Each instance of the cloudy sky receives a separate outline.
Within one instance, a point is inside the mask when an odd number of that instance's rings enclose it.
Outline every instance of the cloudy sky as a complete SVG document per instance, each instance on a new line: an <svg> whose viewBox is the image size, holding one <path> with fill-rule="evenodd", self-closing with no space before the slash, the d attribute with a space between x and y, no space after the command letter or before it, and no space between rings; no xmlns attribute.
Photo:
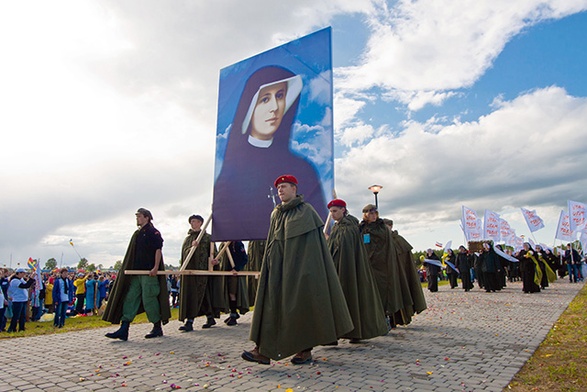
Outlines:
<svg viewBox="0 0 587 392"><path fill-rule="evenodd" d="M212 198L218 81L219 69L322 28L332 25L335 104L335 182L338 195L346 200L355 216L373 197L369 185L383 184L379 197L380 210L418 250L451 239L455 245L464 241L459 222L462 204L474 209L482 216L486 208L501 214L519 234L530 235L518 208L536 209L547 226L534 234L538 241L553 244L558 215L569 199L587 203L587 47L587 0L424 0L398 1L360 0L275 2L266 0L170 1L20 1L0 3L0 137L0 265L21 265L31 256L44 262L52 256L65 266L77 263L77 253L94 263L109 266L122 257L135 226L134 213L138 207L150 208L165 239L164 252L167 263L177 264L181 242L188 228L187 217L193 213L209 216Z"/></svg>

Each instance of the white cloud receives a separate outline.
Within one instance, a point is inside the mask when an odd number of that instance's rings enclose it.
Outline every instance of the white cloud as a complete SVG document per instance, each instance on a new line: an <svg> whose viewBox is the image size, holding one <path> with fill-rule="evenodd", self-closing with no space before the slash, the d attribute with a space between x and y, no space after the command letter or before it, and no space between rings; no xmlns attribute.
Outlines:
<svg viewBox="0 0 587 392"><path fill-rule="evenodd" d="M581 0L568 1L560 0L545 1L541 0L524 0L513 2L508 0L482 1L471 0L462 2L432 0L406 1L396 3L391 10L370 14L372 31L365 53L357 65L340 70L342 90L364 90L374 87L379 87L398 97L413 110L418 110L428 103L438 104L452 95L448 91L472 85L491 65L493 61L511 38L531 25L550 19L557 19L587 9L587 4Z"/></svg>
<svg viewBox="0 0 587 392"><path fill-rule="evenodd" d="M584 173L587 162L587 156L584 152L584 125L587 121L587 99L570 96L564 89L555 86L526 93L511 101L502 101L501 107L476 121L443 126L433 125L433 132L429 131L430 124L407 121L404 130L397 138L386 135L374 138L366 145L352 149L346 156L336 162L338 194L353 205L355 212L368 202L366 188L373 183L383 184L384 188L379 196L382 213L392 214L395 220L402 221L413 230L426 231L426 227L434 223L442 224L458 219L461 205L500 212L508 208L518 208L522 206L542 207L551 209L555 225L560 209L568 198L586 199L587 184Z"/></svg>

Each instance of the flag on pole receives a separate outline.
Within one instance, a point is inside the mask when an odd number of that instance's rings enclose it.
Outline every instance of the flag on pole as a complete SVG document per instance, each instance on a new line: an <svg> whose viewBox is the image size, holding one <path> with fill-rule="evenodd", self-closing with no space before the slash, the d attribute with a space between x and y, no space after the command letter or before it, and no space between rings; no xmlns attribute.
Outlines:
<svg viewBox="0 0 587 392"><path fill-rule="evenodd" d="M27 264L29 268L30 269L34 272L36 269L37 263L38 262L30 257L28 258Z"/></svg>
<svg viewBox="0 0 587 392"><path fill-rule="evenodd" d="M463 205L462 208L462 225L465 236L467 241L475 240L479 239L475 237L480 236L480 227L477 226L479 222L477 216L476 211L473 210Z"/></svg>
<svg viewBox="0 0 587 392"><path fill-rule="evenodd" d="M572 232L570 227L569 214L562 210L561 211L557 227L555 238L560 240L569 242L572 241Z"/></svg>
<svg viewBox="0 0 587 392"><path fill-rule="evenodd" d="M587 250L587 229L582 231L581 230L580 241L583 253L584 254L586 254Z"/></svg>
<svg viewBox="0 0 587 392"><path fill-rule="evenodd" d="M436 247L442 248L443 246L443 244L437 241L435 244Z"/></svg>
<svg viewBox="0 0 587 392"><path fill-rule="evenodd" d="M452 240L448 241L444 247L444 252L445 254L448 253L448 250L451 249L452 244Z"/></svg>
<svg viewBox="0 0 587 392"><path fill-rule="evenodd" d="M73 248L74 244L72 240L73 239L70 239L69 243Z"/></svg>
<svg viewBox="0 0 587 392"><path fill-rule="evenodd" d="M570 230L573 232L579 231L585 228L587 223L586 216L587 205L583 203L568 200L568 205L570 225Z"/></svg>
<svg viewBox="0 0 587 392"><path fill-rule="evenodd" d="M531 232L534 232L544 227L544 223L542 219L537 215L536 210L530 210L523 208L521 208L522 213Z"/></svg>
<svg viewBox="0 0 587 392"><path fill-rule="evenodd" d="M483 235L485 239L489 239L495 241L500 241L500 218L499 214L489 210L485 210Z"/></svg>
<svg viewBox="0 0 587 392"><path fill-rule="evenodd" d="M514 239L514 235L515 235L509 223L504 219L500 218L500 234L501 240L505 242L506 245L513 245Z"/></svg>
<svg viewBox="0 0 587 392"><path fill-rule="evenodd" d="M514 251L517 252L523 249L524 240L522 237L516 236L515 235L514 247Z"/></svg>

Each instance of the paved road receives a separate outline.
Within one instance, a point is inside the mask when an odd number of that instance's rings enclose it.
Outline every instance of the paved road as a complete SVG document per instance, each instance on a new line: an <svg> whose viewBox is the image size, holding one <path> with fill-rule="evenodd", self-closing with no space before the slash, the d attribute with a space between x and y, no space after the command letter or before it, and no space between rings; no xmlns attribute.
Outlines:
<svg viewBox="0 0 587 392"><path fill-rule="evenodd" d="M199 329L204 319L196 320L196 331L189 333L178 333L179 322L175 320L164 327L165 337L146 341L142 336L150 330L150 324L131 325L130 340L126 342L108 340L104 336L111 328L17 339L2 339L0 343L3 359L0 363L0 391L168 391L172 389L222 391L386 391L502 391L543 340L554 323L583 285L561 279L539 294L522 294L521 283L513 283L499 293L486 293L476 288L471 293L441 285L438 293L426 293L429 309L417 316L409 326L397 328L385 336L357 345L342 339L338 346L320 347L314 349L314 362L310 365L295 366L286 361L274 362L269 366L251 364L240 359L241 350L254 347L248 340L251 313L241 317L239 326L229 327L222 323L208 330Z"/></svg>

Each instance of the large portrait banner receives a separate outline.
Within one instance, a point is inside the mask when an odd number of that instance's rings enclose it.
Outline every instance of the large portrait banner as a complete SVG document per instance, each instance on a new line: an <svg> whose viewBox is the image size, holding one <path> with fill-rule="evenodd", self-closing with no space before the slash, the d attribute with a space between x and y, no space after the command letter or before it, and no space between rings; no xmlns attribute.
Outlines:
<svg viewBox="0 0 587 392"><path fill-rule="evenodd" d="M224 68L220 71L212 225L212 237L213 241L266 239L271 211L280 202L273 184L277 177L284 174L294 175L298 180L298 193L304 195L304 200L312 205L324 220L328 214L326 204L334 188L331 34L329 27Z"/></svg>

